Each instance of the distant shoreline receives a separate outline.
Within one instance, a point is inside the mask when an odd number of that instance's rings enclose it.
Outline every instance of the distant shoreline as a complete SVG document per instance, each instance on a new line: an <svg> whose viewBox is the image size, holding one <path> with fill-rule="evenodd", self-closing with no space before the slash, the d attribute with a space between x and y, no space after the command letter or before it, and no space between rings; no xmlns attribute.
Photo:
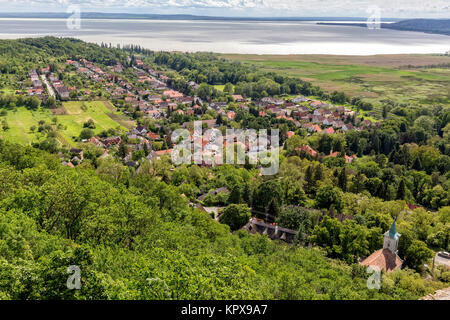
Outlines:
<svg viewBox="0 0 450 320"><path fill-rule="evenodd" d="M200 20L223 21L305 21L365 21L367 17L232 17L210 16L203 16L179 14L143 14L121 13L81 12L81 18L88 19L123 19L146 20ZM71 13L59 12L52 13L44 12L2 12L0 14L0 18L67 18L71 16ZM399 21L402 19L396 18L386 18L381 21L390 22Z"/></svg>
<svg viewBox="0 0 450 320"><path fill-rule="evenodd" d="M410 19L408 20L404 20L392 23L380 23L380 27L386 29L390 29L402 31L420 32L432 34L437 34L450 36L450 19ZM316 24L323 25L344 26L363 27L367 27L367 23L343 23L323 22L319 22Z"/></svg>

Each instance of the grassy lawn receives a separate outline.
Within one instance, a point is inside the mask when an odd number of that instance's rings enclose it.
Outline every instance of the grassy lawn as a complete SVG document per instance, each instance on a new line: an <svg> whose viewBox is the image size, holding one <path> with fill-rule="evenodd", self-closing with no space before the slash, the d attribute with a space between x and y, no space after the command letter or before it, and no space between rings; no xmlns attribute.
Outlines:
<svg viewBox="0 0 450 320"><path fill-rule="evenodd" d="M50 123L53 116L50 110L44 109L40 109L36 111L30 111L23 107L20 107L13 111L8 109L8 113L6 117L1 117L2 121L5 118L10 128L7 132L0 129L0 137L7 140L24 144L30 144L31 142L39 140L42 137L40 133L34 133L30 131L30 127L34 125L37 127L40 120L44 120Z"/></svg>
<svg viewBox="0 0 450 320"><path fill-rule="evenodd" d="M266 71L298 77L317 85L330 92L336 90L345 92L351 96L361 96L375 103L388 99L401 103L413 103L432 104L437 103L450 104L450 69L445 68L421 68L417 66L445 63L450 63L450 57L427 55L388 55L366 56L295 55L222 55L223 57L257 65ZM406 69L405 65L411 65L416 67Z"/></svg>
<svg viewBox="0 0 450 320"><path fill-rule="evenodd" d="M93 131L97 134L104 130L120 128L122 130L127 129L112 119L107 114L112 112L105 106L104 101L93 101L89 102L73 101L65 102L62 104L67 114L59 115L57 117L59 122L67 128L61 131L61 135L68 141L73 141L75 137L77 137L83 128L83 124L91 118L94 122L96 127ZM82 108L84 104L86 108Z"/></svg>
<svg viewBox="0 0 450 320"><path fill-rule="evenodd" d="M35 111L28 110L23 107L18 108L14 111L9 110L5 118L10 128L9 130L5 131L0 130L0 137L12 141L18 142L24 144L29 144L34 141L38 141L44 138L43 134L36 132L31 132L30 127L34 125L37 127L40 120L45 120L46 123L53 124L52 120L55 116L58 124L62 124L65 129L60 129L57 133L59 141L63 144L71 146L75 145L75 137L79 136L85 122L92 118L96 126L94 130L95 134L99 133L110 128L124 130L132 126L132 121L128 120L120 113L111 109L112 106L105 104L109 102L99 101L82 102L80 101L63 102L63 107L58 109L58 113L55 115L51 110L41 108Z"/></svg>
<svg viewBox="0 0 450 320"><path fill-rule="evenodd" d="M214 85L214 88L220 91L223 91L225 86L226 85Z"/></svg>

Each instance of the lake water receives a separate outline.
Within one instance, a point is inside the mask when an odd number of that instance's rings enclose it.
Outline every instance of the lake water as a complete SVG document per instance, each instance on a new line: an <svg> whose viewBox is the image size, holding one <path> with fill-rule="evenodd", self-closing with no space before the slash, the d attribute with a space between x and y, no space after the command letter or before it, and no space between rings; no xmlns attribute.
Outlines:
<svg viewBox="0 0 450 320"><path fill-rule="evenodd" d="M137 44L153 50L206 51L225 53L268 54L332 54L355 55L416 53L443 53L450 50L450 36L382 29L376 30L360 27L319 25L312 21L290 22L246 21L204 21L166 20L122 20L100 19L82 19L80 29L72 29L68 28L66 19L30 19L0 18L0 38L9 39L49 35L78 38L86 41L98 43L104 42L114 44Z"/></svg>

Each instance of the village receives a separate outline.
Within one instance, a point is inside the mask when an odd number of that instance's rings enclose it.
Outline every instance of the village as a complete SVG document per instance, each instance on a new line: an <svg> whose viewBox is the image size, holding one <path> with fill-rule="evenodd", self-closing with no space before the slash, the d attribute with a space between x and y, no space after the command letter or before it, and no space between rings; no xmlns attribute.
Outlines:
<svg viewBox="0 0 450 320"><path fill-rule="evenodd" d="M181 128L189 130L193 150L195 143L200 145L203 157L209 156L213 159L218 156L219 151L215 145L215 135L208 129L218 129L223 126L224 119L229 122L234 121L239 109L247 111L252 107L258 109L258 117L272 117L281 123L290 122L293 128L304 129L308 135L317 134L325 134L330 135L358 130L379 124L360 118L357 112L347 107L334 105L302 96L287 98L267 97L254 101L239 94L232 94L230 100L216 101L204 101L196 95L189 96L173 89L167 83L169 79L163 72L156 71L137 58L133 67L132 78L128 80L123 74L124 68L119 62L105 70L89 61L82 59L80 61L68 60L64 64L74 67L77 73L101 85L113 101L123 101L127 106L123 112L129 116L137 111L143 112L145 118L155 120L155 130L150 130L148 126L138 125L122 135L116 135L105 137L94 136L82 141L104 149L104 153L100 158L108 157L111 150L125 150L122 154L122 161L126 166L137 169L144 159L148 161L157 160L164 156L170 156L172 152L170 137L172 132L166 122L173 113L189 121L182 122ZM63 102L71 98L82 100L91 96L91 90L82 90L84 94L74 94L79 88L67 86L46 68L40 69L41 77L34 69L30 73L33 87L28 89L28 95L36 95L45 99L45 92ZM260 216L256 215L242 228L248 232L263 234L274 240L278 239L289 243L295 240L296 231L280 227L266 214ZM192 205L209 214L216 220L224 207L210 206L204 204L205 197L211 195L230 194L228 188L220 188L198 197L199 203ZM236 145L245 152L261 150L251 139L241 141L225 135L223 142L224 147L230 144ZM314 159L321 157L340 157L339 151L322 154L305 144L295 149L300 156L308 156ZM64 165L74 167L83 163L84 157L82 148L71 148L69 160L61 154ZM208 110L212 110L218 115L217 119L202 120L202 115ZM194 134L194 121L201 121L203 131L200 137ZM345 163L351 163L358 156L344 154ZM286 132L287 140L296 134L292 129ZM190 82L193 92L200 86L194 82ZM350 218L343 215L338 218L342 221ZM203 162L199 166L209 166L212 164ZM236 107L230 108L230 103ZM165 147L161 148L161 141ZM139 152L139 157L134 156Z"/></svg>
<svg viewBox="0 0 450 320"><path fill-rule="evenodd" d="M133 65L131 77L123 75L125 68L120 63L104 68L84 59L77 60L66 60L65 64L72 67L79 75L99 85L111 99L121 106L126 106L123 112L129 116L138 110L144 117L155 121L155 130L151 131L143 125L139 125L122 135L104 137L94 136L84 141L105 149L105 157L111 148L118 148L123 143L127 143L127 151L122 160L129 167L139 168L139 159L132 154L145 149L145 160L157 159L172 152L170 137L172 131L166 123L170 116L175 115L179 118L189 120L182 123L181 127L188 130L193 134L193 121L202 120L204 130L223 127L223 118L228 122L234 122L238 109L248 111L250 107L257 108L259 117L274 117L278 123L291 123L292 127L305 129L308 135L316 133L334 134L362 130L367 127L380 125L367 120L363 120L356 111L344 106L337 106L314 99L302 96L287 98L266 97L254 101L239 94L232 94L230 99L234 107L230 108L230 100L216 101L204 101L196 95L189 96L173 89L167 84L169 77L145 64L139 59L135 59L135 65ZM81 100L89 99L93 95L91 90L67 85L47 66L37 70L31 70L29 74L33 86L27 89L26 94L40 97L44 102L49 96L65 102L70 99ZM217 151L214 146L214 135L204 134L202 138L203 151L215 158ZM76 166L84 160L77 148L71 148L72 158L62 162L67 165ZM300 153L305 153L312 157L318 157L319 153L308 145L304 145L296 149ZM213 110L221 119L201 120L206 110ZM230 143L239 144L247 153L251 147L248 140L243 144L237 141L229 142L225 136L224 144ZM354 154L344 156L347 164L357 157ZM191 81L189 85L194 93L200 85ZM330 157L337 157L340 153L335 151L321 156ZM292 129L286 132L287 140L296 134ZM191 135L191 141L199 143L198 138Z"/></svg>

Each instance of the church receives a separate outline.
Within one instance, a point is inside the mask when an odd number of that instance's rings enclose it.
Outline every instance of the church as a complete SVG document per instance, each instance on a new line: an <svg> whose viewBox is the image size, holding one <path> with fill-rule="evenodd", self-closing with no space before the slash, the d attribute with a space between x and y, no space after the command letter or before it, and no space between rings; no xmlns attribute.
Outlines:
<svg viewBox="0 0 450 320"><path fill-rule="evenodd" d="M390 229L384 234L384 239L383 248L374 252L360 263L360 265L367 266L372 266L377 267L381 270L388 272L396 270L401 268L403 261L397 254L398 250L398 242L401 235L396 230L396 222L395 219Z"/></svg>

